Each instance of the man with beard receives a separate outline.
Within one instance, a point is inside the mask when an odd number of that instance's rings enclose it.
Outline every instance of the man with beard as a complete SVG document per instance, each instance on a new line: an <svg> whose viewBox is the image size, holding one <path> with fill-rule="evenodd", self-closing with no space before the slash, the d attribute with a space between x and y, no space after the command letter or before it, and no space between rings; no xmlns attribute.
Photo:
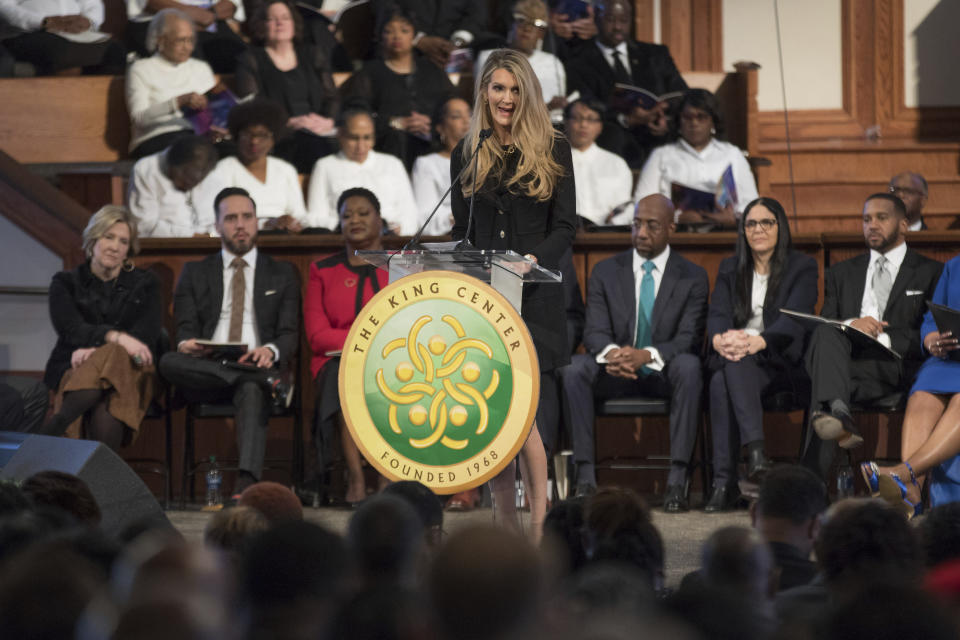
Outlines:
<svg viewBox="0 0 960 640"><path fill-rule="evenodd" d="M826 478L838 447L847 449L859 446L863 441L850 413L850 401L866 404L908 387L924 358L919 331L926 308L924 302L932 297L943 265L908 248L905 241L907 223L905 206L899 197L885 193L877 193L867 197L862 214L863 234L870 252L834 265L826 270L822 317L840 321L873 337L902 356L899 360L880 349L858 347L845 332L834 326L823 325L814 330L805 358L812 385L811 427L808 431L803 463Z"/></svg>
<svg viewBox="0 0 960 640"><path fill-rule="evenodd" d="M265 451L269 404L288 406L292 391L281 372L290 365L299 345L300 284L294 266L258 253L256 207L248 193L239 187L222 189L215 199L216 229L221 237L222 251L200 261L186 264L176 287L174 306L177 352L165 354L160 363L161 374L178 388L189 401L217 402L232 401L235 407L239 458L235 495L260 479ZM243 343L248 349L235 363L212 357L215 353L197 342L199 338L219 343Z"/></svg>

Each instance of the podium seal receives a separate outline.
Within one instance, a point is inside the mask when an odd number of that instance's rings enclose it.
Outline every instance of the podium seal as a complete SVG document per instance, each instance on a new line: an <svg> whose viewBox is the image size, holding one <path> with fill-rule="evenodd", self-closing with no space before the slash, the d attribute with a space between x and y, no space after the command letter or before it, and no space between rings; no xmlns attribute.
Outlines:
<svg viewBox="0 0 960 640"><path fill-rule="evenodd" d="M415 479L441 494L455 493L482 484L498 474L520 450L534 421L539 395L539 370L536 352L524 321L510 303L492 287L470 276L448 271L430 271L398 279L375 295L357 316L343 347L339 375L339 394L346 425L365 458L383 475L395 481Z"/></svg>

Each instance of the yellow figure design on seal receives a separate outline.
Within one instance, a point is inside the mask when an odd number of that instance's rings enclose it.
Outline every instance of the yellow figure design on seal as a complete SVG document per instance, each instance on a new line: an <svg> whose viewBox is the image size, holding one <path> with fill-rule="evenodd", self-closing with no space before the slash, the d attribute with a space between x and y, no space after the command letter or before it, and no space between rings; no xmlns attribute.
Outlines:
<svg viewBox="0 0 960 640"><path fill-rule="evenodd" d="M398 338L391 341L383 348L381 356L385 359L397 349L407 349L408 360L397 365L394 372L396 379L404 383L398 390L388 387L383 368L376 371L376 382L381 393L389 400L388 419L390 427L396 434L403 434L398 418L401 407L407 407L407 417L412 424L418 426L429 424L430 434L422 438L409 438L410 445L419 449L425 449L439 443L448 448L458 450L466 448L469 440L453 438L446 434L448 424L458 427L465 425L468 418L467 406L477 406L479 417L475 433L483 434L489 424L489 409L486 401L497 391L500 380L499 373L494 368L489 384L480 391L472 385L480 379L481 369L475 362L467 360L469 350L477 351L492 360L494 354L487 344L475 338L468 338L459 321L451 315L442 315L441 320L453 329L458 339L448 348L443 336L435 335L426 340L426 346L418 340L420 332L434 319L424 314L414 322L406 338ZM449 378L458 371L466 383L455 382ZM412 382L416 371L423 376L423 382Z"/></svg>

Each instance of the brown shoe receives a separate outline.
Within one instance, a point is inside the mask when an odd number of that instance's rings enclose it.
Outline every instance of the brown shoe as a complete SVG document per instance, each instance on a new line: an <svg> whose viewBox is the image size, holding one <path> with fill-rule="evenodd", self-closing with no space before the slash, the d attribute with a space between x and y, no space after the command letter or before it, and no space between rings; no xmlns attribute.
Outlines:
<svg viewBox="0 0 960 640"><path fill-rule="evenodd" d="M479 491L475 488L452 495L447 501L445 507L446 511L459 512L471 511L476 506L479 501Z"/></svg>

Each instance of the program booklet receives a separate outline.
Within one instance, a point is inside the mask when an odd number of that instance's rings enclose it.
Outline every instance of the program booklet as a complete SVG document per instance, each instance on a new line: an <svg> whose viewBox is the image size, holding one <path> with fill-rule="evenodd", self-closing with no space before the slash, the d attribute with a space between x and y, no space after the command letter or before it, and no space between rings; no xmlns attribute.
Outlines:
<svg viewBox="0 0 960 640"><path fill-rule="evenodd" d="M948 331L952 333L953 337L960 337L960 311L951 308L943 305L940 305L928 300L926 303L933 317L939 332L943 333ZM960 360L960 350L954 350L948 353L951 360Z"/></svg>
<svg viewBox="0 0 960 640"><path fill-rule="evenodd" d="M640 87L621 83L616 83L610 99L610 107L620 113L629 113L636 107L640 107L646 110L652 109L662 102L669 102L680 98L684 92L680 91L666 93L660 96Z"/></svg>
<svg viewBox="0 0 960 640"><path fill-rule="evenodd" d="M185 110L185 117L192 125L195 133L202 136L207 134L214 127L223 130L227 130L227 120L230 111L239 101L230 90L219 85L206 93L207 105L203 110Z"/></svg>
<svg viewBox="0 0 960 640"><path fill-rule="evenodd" d="M592 0L559 0L553 8L552 11L557 14L566 16L568 21L573 21L581 19L588 15L588 9L592 4Z"/></svg>
<svg viewBox="0 0 960 640"><path fill-rule="evenodd" d="M676 209L680 211L712 211L725 208L728 204L734 207L738 204L738 198L736 185L733 175L732 165L728 165L721 176L713 192L706 191L675 182L671 183L671 199Z"/></svg>
<svg viewBox="0 0 960 640"><path fill-rule="evenodd" d="M835 326L845 333L858 348L891 357L900 360L902 356L869 334L837 320L824 318L819 316L781 308L780 312L785 313L801 324L813 328L819 325L824 324Z"/></svg>

